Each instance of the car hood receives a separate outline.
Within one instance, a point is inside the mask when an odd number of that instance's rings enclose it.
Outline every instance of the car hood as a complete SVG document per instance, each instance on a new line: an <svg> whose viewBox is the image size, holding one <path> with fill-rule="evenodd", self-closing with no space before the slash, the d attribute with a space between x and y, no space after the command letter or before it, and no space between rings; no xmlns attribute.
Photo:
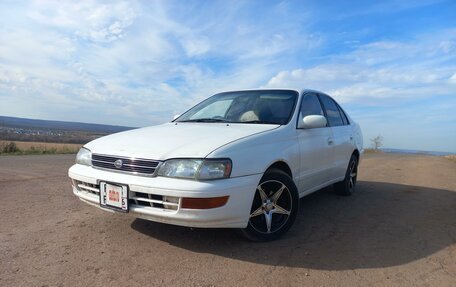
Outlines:
<svg viewBox="0 0 456 287"><path fill-rule="evenodd" d="M95 140L85 145L93 153L120 156L162 160L173 158L181 158L186 157L199 158L203 158L216 149L231 142L256 134L277 128L280 125L256 124L237 124L215 123L167 123L161 125L127 131L106 136Z"/></svg>

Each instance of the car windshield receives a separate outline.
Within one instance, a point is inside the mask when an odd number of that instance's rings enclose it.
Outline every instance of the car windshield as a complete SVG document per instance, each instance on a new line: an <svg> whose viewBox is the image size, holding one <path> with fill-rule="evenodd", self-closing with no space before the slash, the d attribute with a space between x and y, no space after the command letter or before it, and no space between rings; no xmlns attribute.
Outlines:
<svg viewBox="0 0 456 287"><path fill-rule="evenodd" d="M280 90L259 90L255 91L246 91L221 93L213 96L195 106L176 119L175 122L217 122L259 124L274 124L283 125L288 123L292 115L298 95L296 91Z"/></svg>

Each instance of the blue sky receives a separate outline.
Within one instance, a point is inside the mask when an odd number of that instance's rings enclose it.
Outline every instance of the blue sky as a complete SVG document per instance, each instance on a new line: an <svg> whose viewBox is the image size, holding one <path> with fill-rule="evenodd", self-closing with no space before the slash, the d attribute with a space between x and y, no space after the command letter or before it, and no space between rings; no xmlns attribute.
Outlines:
<svg viewBox="0 0 456 287"><path fill-rule="evenodd" d="M333 96L363 128L366 147L370 144L369 139L381 133L386 147L456 152L456 1L319 1L30 1L0 1L0 115L136 126L145 126L165 122L211 94L225 90L266 87L312 88L323 91Z"/></svg>

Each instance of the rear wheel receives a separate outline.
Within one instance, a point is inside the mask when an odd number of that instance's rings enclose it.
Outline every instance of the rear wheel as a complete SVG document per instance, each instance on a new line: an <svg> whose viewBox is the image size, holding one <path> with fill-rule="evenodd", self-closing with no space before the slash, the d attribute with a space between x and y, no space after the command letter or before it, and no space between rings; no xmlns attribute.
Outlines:
<svg viewBox="0 0 456 287"><path fill-rule="evenodd" d="M293 181L288 174L276 169L273 169L266 172L256 189L251 209L249 222L247 228L241 230L244 236L251 240L258 241L267 241L276 239L283 235L292 225L297 215L299 200L297 189Z"/></svg>
<svg viewBox="0 0 456 287"><path fill-rule="evenodd" d="M357 180L357 178L358 158L353 154L350 159L345 176L344 180L335 184L335 188L337 192L341 195L343 195L347 196L353 194L354 191L356 186Z"/></svg>

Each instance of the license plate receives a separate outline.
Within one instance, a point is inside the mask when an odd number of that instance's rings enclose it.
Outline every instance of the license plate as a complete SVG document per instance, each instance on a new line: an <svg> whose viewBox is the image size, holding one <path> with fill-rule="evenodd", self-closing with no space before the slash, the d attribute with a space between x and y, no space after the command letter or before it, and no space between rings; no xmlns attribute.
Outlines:
<svg viewBox="0 0 456 287"><path fill-rule="evenodd" d="M124 212L128 212L128 187L124 185L113 184L109 183L102 182L100 185L100 206L106 208Z"/></svg>

